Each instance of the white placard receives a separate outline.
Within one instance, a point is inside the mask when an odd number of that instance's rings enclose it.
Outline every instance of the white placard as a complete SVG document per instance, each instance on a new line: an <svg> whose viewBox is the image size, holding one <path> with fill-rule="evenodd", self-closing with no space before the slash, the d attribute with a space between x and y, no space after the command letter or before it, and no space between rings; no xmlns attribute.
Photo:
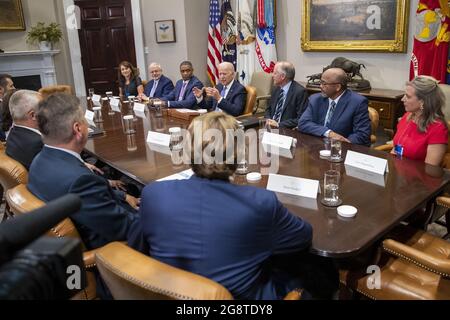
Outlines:
<svg viewBox="0 0 450 320"><path fill-rule="evenodd" d="M191 177L194 173L191 168L187 170L183 171L172 175L158 180L156 181L160 181L177 180L185 180L191 178Z"/></svg>
<svg viewBox="0 0 450 320"><path fill-rule="evenodd" d="M149 143L147 144L152 151L164 154L171 156L171 154L172 154L169 146L165 146Z"/></svg>
<svg viewBox="0 0 450 320"><path fill-rule="evenodd" d="M165 146L169 147L170 143L170 135L156 132L149 131L148 134L147 139L147 143Z"/></svg>
<svg viewBox="0 0 450 320"><path fill-rule="evenodd" d="M292 150L290 149L285 149L277 147L278 146L269 145L262 143L261 142L264 151L267 153L278 155L286 158L292 159L294 158L294 154Z"/></svg>
<svg viewBox="0 0 450 320"><path fill-rule="evenodd" d="M284 149L286 149L290 150L292 146L293 138L288 136L285 136L269 132L264 132L262 142L263 144L275 146Z"/></svg>
<svg viewBox="0 0 450 320"><path fill-rule="evenodd" d="M119 112L119 113L121 112L120 105L120 100L115 98L112 98L110 101L111 110L115 112Z"/></svg>
<svg viewBox="0 0 450 320"><path fill-rule="evenodd" d="M347 176L353 177L374 184L378 185L382 187L385 187L385 176L372 172L358 168L349 165L345 165L345 169Z"/></svg>
<svg viewBox="0 0 450 320"><path fill-rule="evenodd" d="M85 115L86 120L87 120L89 125L95 127L96 127L94 120L94 112L90 111L91 110L86 110Z"/></svg>
<svg viewBox="0 0 450 320"><path fill-rule="evenodd" d="M382 175L386 172L387 168L387 160L385 159L372 156L348 150L344 164L372 172Z"/></svg>
<svg viewBox="0 0 450 320"><path fill-rule="evenodd" d="M139 103L134 103L134 108L132 109L136 112L144 113L146 108L145 104Z"/></svg>
<svg viewBox="0 0 450 320"><path fill-rule="evenodd" d="M92 97L93 102L97 102L99 103L101 99L101 95L94 94Z"/></svg>
<svg viewBox="0 0 450 320"><path fill-rule="evenodd" d="M319 180L314 180L294 177L275 174L269 174L267 189L275 192L279 192L299 196L316 199L319 189Z"/></svg>
<svg viewBox="0 0 450 320"><path fill-rule="evenodd" d="M178 112L183 113L190 113L196 114L200 113L196 110L188 109L184 108L180 108L182 109L176 109Z"/></svg>
<svg viewBox="0 0 450 320"><path fill-rule="evenodd" d="M146 115L145 112L136 111L134 112L137 117L144 119L146 119Z"/></svg>

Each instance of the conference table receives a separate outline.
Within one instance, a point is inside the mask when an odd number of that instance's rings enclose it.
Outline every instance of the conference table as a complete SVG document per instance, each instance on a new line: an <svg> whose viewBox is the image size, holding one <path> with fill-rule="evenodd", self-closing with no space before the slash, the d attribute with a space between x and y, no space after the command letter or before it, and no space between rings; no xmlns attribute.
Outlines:
<svg viewBox="0 0 450 320"><path fill-rule="evenodd" d="M326 139L306 135L290 129L280 129L279 134L290 136L297 140L297 144L290 153L272 157L279 160L273 173L316 180L320 180L320 187L323 191L323 177L326 170L337 170L341 173L340 196L344 204L356 207L358 211L354 218L344 218L338 215L336 208L322 206L320 193L315 199L277 193L279 200L294 214L308 221L313 227L313 240L310 252L321 256L333 258L350 258L359 255L382 239L386 234L418 209L432 202L435 197L442 192L449 183L450 173L439 167L427 165L422 162L398 158L388 153L377 151L367 147L343 143L343 157L348 150L387 159L388 163L388 172L384 175L375 174L339 163L334 163L320 157L319 151L325 148ZM146 139L148 131L167 133L170 127L188 128L189 122L185 120L171 117L166 114L156 118L154 110L147 110L144 117L136 117L136 133L132 135L124 133L121 112L110 115L104 106L102 123L96 123L105 133L88 139L85 151L139 183L145 185L179 172L189 169L189 165L173 165L169 150L147 144ZM269 165L249 164L250 171L270 171ZM235 174L231 182L240 185L249 184L244 176ZM250 184L257 187L266 188L268 179L266 174L259 182ZM262 136L258 133L249 138L250 143ZM122 106L122 113L132 113L126 106Z"/></svg>

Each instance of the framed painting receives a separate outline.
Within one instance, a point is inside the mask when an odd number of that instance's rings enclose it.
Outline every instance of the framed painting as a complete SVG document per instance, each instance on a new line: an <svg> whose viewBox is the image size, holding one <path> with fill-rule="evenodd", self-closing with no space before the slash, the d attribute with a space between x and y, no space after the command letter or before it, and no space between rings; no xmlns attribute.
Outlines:
<svg viewBox="0 0 450 320"><path fill-rule="evenodd" d="M175 25L175 20L163 20L159 21L155 21L156 42L159 43L167 43L176 42Z"/></svg>
<svg viewBox="0 0 450 320"><path fill-rule="evenodd" d="M303 0L302 31L301 46L303 51L368 51L391 52L406 52L409 9L409 0L347 0L343 1L327 0Z"/></svg>
<svg viewBox="0 0 450 320"><path fill-rule="evenodd" d="M6 31L25 30L25 24L22 7L21 0L0 0L0 31Z"/></svg>

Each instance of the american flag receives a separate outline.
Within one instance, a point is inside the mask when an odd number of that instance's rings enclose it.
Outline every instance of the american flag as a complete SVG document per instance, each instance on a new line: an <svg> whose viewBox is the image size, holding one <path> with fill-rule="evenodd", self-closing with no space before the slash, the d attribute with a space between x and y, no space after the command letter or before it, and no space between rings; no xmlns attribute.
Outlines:
<svg viewBox="0 0 450 320"><path fill-rule="evenodd" d="M215 85L219 82L218 66L222 61L222 40L220 27L221 21L220 22L221 17L218 0L210 0L209 24L208 33L208 44L207 67L207 71L210 79L213 85Z"/></svg>

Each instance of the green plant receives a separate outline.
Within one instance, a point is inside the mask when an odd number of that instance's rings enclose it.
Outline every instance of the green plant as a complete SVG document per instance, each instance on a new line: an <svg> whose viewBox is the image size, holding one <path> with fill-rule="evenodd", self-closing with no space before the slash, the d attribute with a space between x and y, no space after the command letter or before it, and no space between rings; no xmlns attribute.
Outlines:
<svg viewBox="0 0 450 320"><path fill-rule="evenodd" d="M55 23L50 23L47 27L44 22L39 22L31 28L27 35L27 43L34 43L43 41L47 41L53 44L58 43L62 38L62 31L59 24Z"/></svg>

